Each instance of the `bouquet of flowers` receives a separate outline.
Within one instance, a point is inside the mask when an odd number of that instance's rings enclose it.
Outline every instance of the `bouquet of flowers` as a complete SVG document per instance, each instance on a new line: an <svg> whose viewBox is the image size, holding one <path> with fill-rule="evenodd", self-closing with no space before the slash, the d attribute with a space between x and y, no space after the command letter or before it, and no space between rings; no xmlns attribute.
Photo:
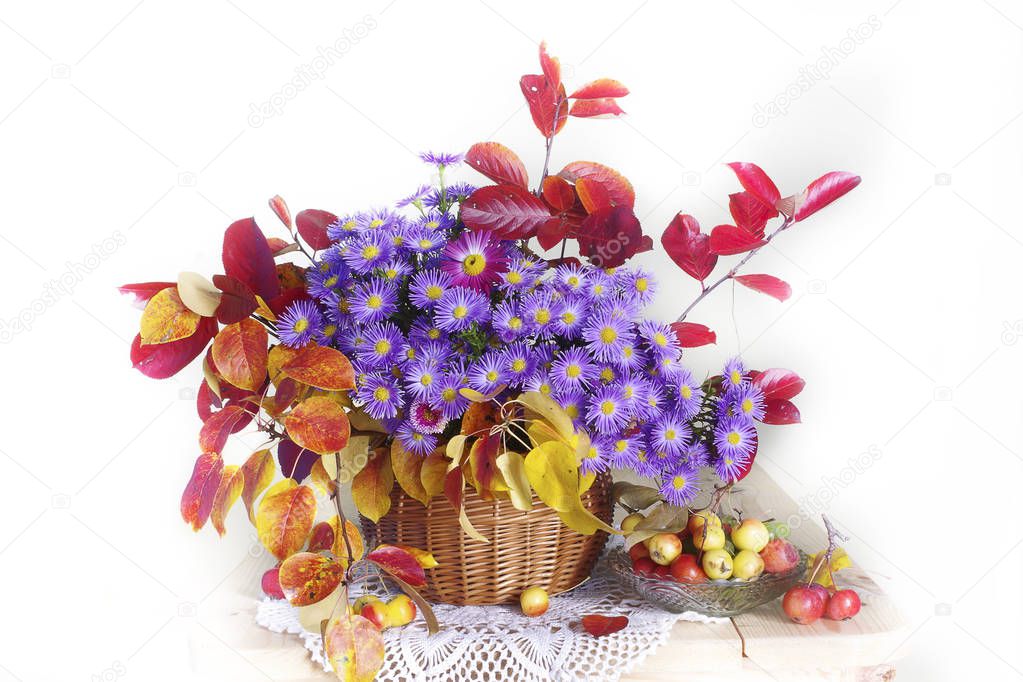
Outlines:
<svg viewBox="0 0 1023 682"><path fill-rule="evenodd" d="M672 260L701 285L693 303L671 325L643 317L659 287L649 270L625 263L655 246L634 213L635 190L625 177L603 164L578 160L550 173L553 142L570 117L613 117L623 113L616 101L629 93L617 80L598 79L567 94L558 62L540 46L541 74L523 76L520 87L545 144L545 163L534 186L521 159L499 142L477 143L464 154L422 153L421 159L436 168L437 186L423 185L391 207L338 216L318 209L293 216L280 196L269 201L289 238L266 237L252 218L235 222L226 230L223 252L224 273L211 278L184 272L177 281L125 285L144 307L139 335L131 347L133 365L149 377L169 377L205 352L198 399L201 452L182 498L181 515L198 531L209 519L221 534L228 509L241 497L265 547L283 563L268 576L269 586L301 606L330 605L320 612L327 651L341 674L376 671L382 660L382 640L348 604L347 589L367 561L393 578L430 614L416 592L434 559L412 547L381 546L363 556L362 540L339 504L339 487L348 483L359 512L375 522L388 512L394 483L425 505L440 496L460 510L466 483L484 498L500 497L527 511L535 494L578 533L617 532L582 506L580 498L600 473L619 467L655 480L666 512L648 517L651 534L700 493L701 470L710 469L727 485L748 473L757 452L757 425L799 422L792 398L804 387L801 378L786 370L753 371L735 357L709 378L684 365L684 349L715 341L708 327L685 320L693 306L729 279L784 301L789 285L770 275L738 272L770 240L857 186L858 176L830 172L787 198L757 165L730 163L743 189L728 200L733 222L704 233L693 216L678 214L659 240ZM225 465L221 454L229 435L254 422L270 441L240 466ZM447 180L454 167L464 163L495 183L480 187ZM336 516L316 524L316 491L335 500ZM742 256L720 279L709 280L720 256ZM487 541L461 513L462 528L472 538Z"/></svg>

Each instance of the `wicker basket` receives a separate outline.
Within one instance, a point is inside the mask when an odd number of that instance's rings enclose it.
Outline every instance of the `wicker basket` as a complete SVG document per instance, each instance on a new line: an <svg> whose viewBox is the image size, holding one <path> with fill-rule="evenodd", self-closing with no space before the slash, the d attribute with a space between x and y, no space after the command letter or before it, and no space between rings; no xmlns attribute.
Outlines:
<svg viewBox="0 0 1023 682"><path fill-rule="evenodd" d="M391 496L392 508L376 525L363 517L363 528L371 546L381 542L406 544L430 551L440 564L428 572L428 584L422 591L427 600L457 605L485 605L514 603L526 587L540 586L552 595L574 587L589 576L607 540L607 534L601 531L589 536L580 535L563 525L557 513L547 507L534 496L532 509L526 513L516 510L508 500L485 501L467 490L464 508L473 526L489 539L491 543L482 543L466 536L460 526L457 512L442 498L437 498L427 507L407 495L396 484ZM585 508L607 523L611 523L610 476L602 473L582 498Z"/></svg>

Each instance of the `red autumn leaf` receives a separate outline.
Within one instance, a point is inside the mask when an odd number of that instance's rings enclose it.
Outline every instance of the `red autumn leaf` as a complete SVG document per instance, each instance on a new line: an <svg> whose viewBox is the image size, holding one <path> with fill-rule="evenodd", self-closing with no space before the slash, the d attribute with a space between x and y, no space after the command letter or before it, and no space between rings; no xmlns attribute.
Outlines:
<svg viewBox="0 0 1023 682"><path fill-rule="evenodd" d="M265 381L267 369L267 346L268 336L266 330L259 322L246 318L237 323L225 327L214 339L212 350L212 357L220 374L230 383L238 388L254 391L258 390Z"/></svg>
<svg viewBox="0 0 1023 682"><path fill-rule="evenodd" d="M589 215L580 226L577 238L581 255L589 259L592 264L604 268L618 267L642 249L646 243L643 239L640 223L630 208L618 206L611 208L603 208Z"/></svg>
<svg viewBox="0 0 1023 682"><path fill-rule="evenodd" d="M560 62L558 58L551 57L547 51L546 42L542 41L539 47L539 57L541 68L546 80L552 87L558 87L561 83L561 77Z"/></svg>
<svg viewBox="0 0 1023 682"><path fill-rule="evenodd" d="M717 225L711 232L709 243L710 251L718 255L733 255L746 252L762 246L765 242L761 239L734 225Z"/></svg>
<svg viewBox="0 0 1023 682"><path fill-rule="evenodd" d="M276 195L267 201L271 209L284 225L290 229L292 225L292 221L290 211L284 199L280 195Z"/></svg>
<svg viewBox="0 0 1023 682"><path fill-rule="evenodd" d="M748 191L744 191L729 195L729 210L737 226L758 237L763 237L766 222L777 215L777 210L765 204Z"/></svg>
<svg viewBox="0 0 1023 682"><path fill-rule="evenodd" d="M329 347L312 344L299 350L297 354L282 365L281 369L284 374L304 384L328 391L350 390L355 388L354 370L348 358L339 351Z"/></svg>
<svg viewBox="0 0 1023 682"><path fill-rule="evenodd" d="M278 576L281 587L286 597L293 606L307 606L318 602L329 596L340 583L344 574L344 566L335 558L310 552L298 552L286 558L281 565Z"/></svg>
<svg viewBox="0 0 1023 682"><path fill-rule="evenodd" d="M383 665L385 656L385 648L382 633L374 624L362 616L344 611L330 621L325 629L324 652L338 679L348 682L372 682Z"/></svg>
<svg viewBox="0 0 1023 682"><path fill-rule="evenodd" d="M220 537L226 533L225 520L230 509L237 500L243 488L244 481L243 474L237 465L228 465L223 468L220 481L215 494L210 516L212 524Z"/></svg>
<svg viewBox="0 0 1023 682"><path fill-rule="evenodd" d="M471 146L467 152L465 160L467 164L488 178L496 183L516 185L528 189L528 174L524 164L521 160L511 149L497 142L481 142Z"/></svg>
<svg viewBox="0 0 1023 682"><path fill-rule="evenodd" d="M251 417L241 406L231 405L215 413L205 421L200 431L199 440L200 449L204 452L221 453L229 435L235 431L235 425L244 418Z"/></svg>
<svg viewBox="0 0 1023 682"><path fill-rule="evenodd" d="M225 382L220 385L221 396L217 396L207 381L203 379L200 383L196 398L197 413L204 423L218 411L227 406L235 405L245 409L248 414L233 427L232 434L240 431L247 425L258 410L258 406L252 401L246 399L255 397L255 392L238 389Z"/></svg>
<svg viewBox="0 0 1023 682"><path fill-rule="evenodd" d="M698 347L716 343L716 333L711 330L707 327L701 324L688 322L676 322L669 325L675 333L681 347L686 348Z"/></svg>
<svg viewBox="0 0 1023 682"><path fill-rule="evenodd" d="M464 483L464 474L459 466L445 474L443 485L443 490L445 497L454 509L461 509L463 503Z"/></svg>
<svg viewBox="0 0 1023 682"><path fill-rule="evenodd" d="M243 282L257 295L268 301L278 295L280 290L272 253L263 234L252 217L232 223L225 232L222 257L226 274Z"/></svg>
<svg viewBox="0 0 1023 682"><path fill-rule="evenodd" d="M263 497L256 513L256 530L261 543L278 559L283 560L299 551L304 547L315 518L317 506L316 496L310 487L296 485L293 481L286 479L274 485Z"/></svg>
<svg viewBox="0 0 1023 682"><path fill-rule="evenodd" d="M534 124L544 137L551 137L560 132L567 120L569 106L563 85L551 86L544 75L525 75L520 78L520 88L527 102Z"/></svg>
<svg viewBox="0 0 1023 682"><path fill-rule="evenodd" d="M164 379L174 375L202 353L206 346L217 332L217 322L212 318L202 318L196 331L191 336L164 344L141 345L141 335L136 335L130 349L130 359L134 367L148 377L156 379Z"/></svg>
<svg viewBox="0 0 1023 682"><path fill-rule="evenodd" d="M598 163L586 161L576 161L565 166L558 175L571 182L575 182L581 178L597 181L605 187L614 206L624 206L633 209L635 202L635 192L631 183L622 175L612 168Z"/></svg>
<svg viewBox="0 0 1023 682"><path fill-rule="evenodd" d="M133 296L132 305L137 308L141 309L145 309L147 303L157 293L165 289L176 286L176 282L148 282L146 283L135 283L122 285L117 289L123 294Z"/></svg>
<svg viewBox="0 0 1023 682"><path fill-rule="evenodd" d="M461 220L473 231L490 231L497 237L503 239L521 239L534 236L539 228L552 220L552 215L544 202L527 190L516 185L502 184L479 188L461 204Z"/></svg>
<svg viewBox="0 0 1023 682"><path fill-rule="evenodd" d="M241 496L247 510L251 522L255 525L255 514L253 506L256 498L269 486L276 474L273 458L269 450L260 450L252 453L241 467L244 483Z"/></svg>
<svg viewBox="0 0 1023 682"><path fill-rule="evenodd" d="M201 454L196 460L192 474L183 492L180 505L181 516L185 522L191 524L194 531L198 531L204 526L210 515L217 490L220 484L223 461L219 454L210 452Z"/></svg>
<svg viewBox="0 0 1023 682"><path fill-rule="evenodd" d="M501 447L503 438L501 433L488 433L476 439L471 446L468 459L473 477L477 484L481 497L488 499L493 497L492 493L495 488L495 483L500 475L496 460L498 455L503 451Z"/></svg>
<svg viewBox="0 0 1023 682"><path fill-rule="evenodd" d="M307 209L298 213L295 218L296 227L298 232L305 241L316 250L322 250L328 248L332 243L327 234L327 227L338 219L336 215L327 211L315 209Z"/></svg>
<svg viewBox="0 0 1023 682"><path fill-rule="evenodd" d="M774 208L780 197L780 193L775 184L761 168L752 163L735 162L727 164L735 173L744 189L771 208Z"/></svg>
<svg viewBox="0 0 1023 682"><path fill-rule="evenodd" d="M216 311L218 321L226 325L237 323L246 318L258 308L258 304L252 291L245 283L235 278L225 275L214 275L212 279L213 283L222 293L221 299Z"/></svg>
<svg viewBox="0 0 1023 682"><path fill-rule="evenodd" d="M303 285L287 289L274 299L267 301L267 305L275 315L281 315L293 302L301 300L311 300L307 290Z"/></svg>
<svg viewBox="0 0 1023 682"><path fill-rule="evenodd" d="M426 584L426 576L423 568L415 557L404 549L389 545L380 545L365 556L365 559L372 562L388 573L394 575L405 582L414 587L421 587Z"/></svg>
<svg viewBox="0 0 1023 682"><path fill-rule="evenodd" d="M572 104L568 114L575 117L586 118L603 117L608 118L618 116L625 113L619 106L616 100L612 98L598 99L578 100Z"/></svg>
<svg viewBox="0 0 1023 682"><path fill-rule="evenodd" d="M603 185L598 182L584 178L581 178L576 181L575 188L581 202L587 213L592 213L603 208L609 208L612 204L609 194Z"/></svg>
<svg viewBox="0 0 1023 682"><path fill-rule="evenodd" d="M691 215L677 214L663 233L661 241L663 247L673 262L693 278L703 281L710 275L717 263L717 255L710 251L710 237L701 232L698 222Z"/></svg>
<svg viewBox="0 0 1023 682"><path fill-rule="evenodd" d="M576 198L575 190L571 184L561 177L555 176L549 176L543 180L542 187L542 192L543 198L554 211L559 213L570 210L575 204Z"/></svg>
<svg viewBox="0 0 1023 682"><path fill-rule="evenodd" d="M799 394L805 386L805 381L795 373L789 370L780 368L771 368L757 374L753 380L753 384L763 392L766 399L776 399L789 400Z"/></svg>
<svg viewBox="0 0 1023 682"><path fill-rule="evenodd" d="M752 468L758 451L758 439L756 435L753 436L752 451L744 462L739 462L737 474L733 480L728 482L737 482L746 477Z"/></svg>
<svg viewBox="0 0 1023 682"><path fill-rule="evenodd" d="M285 477L291 478L300 483L309 476L315 463L322 456L317 453L301 447L289 439L282 439L278 445L277 456L280 470Z"/></svg>
<svg viewBox="0 0 1023 682"><path fill-rule="evenodd" d="M292 243L277 237L267 237L267 243L270 248L272 253L275 257L296 249L298 248Z"/></svg>
<svg viewBox="0 0 1023 682"><path fill-rule="evenodd" d="M620 82L616 80L607 78L603 78L587 83L579 88L568 97L583 100L623 97L629 94L629 90Z"/></svg>
<svg viewBox="0 0 1023 682"><path fill-rule="evenodd" d="M861 182L861 177L847 172L830 172L815 180L800 194L795 198L793 220L797 222L802 220L823 208L853 189Z"/></svg>
<svg viewBox="0 0 1023 682"><path fill-rule="evenodd" d="M290 437L296 444L322 455L337 452L343 449L348 442L350 434L350 424L345 412L337 402L325 396L313 396L305 400L295 407L285 420L285 426Z"/></svg>
<svg viewBox="0 0 1023 682"><path fill-rule="evenodd" d="M326 521L321 521L314 526L310 533L307 550L309 552L332 551L334 543L335 537L334 529L330 523Z"/></svg>
<svg viewBox="0 0 1023 682"><path fill-rule="evenodd" d="M790 400L776 398L765 400L765 412L764 416L760 421L766 424L780 425L796 423L801 423L801 417L798 409Z"/></svg>
<svg viewBox="0 0 1023 682"><path fill-rule="evenodd" d="M559 219L548 222L539 229L536 236L538 242L543 250L549 250L558 244L569 235L569 227L568 222L562 219Z"/></svg>
<svg viewBox="0 0 1023 682"><path fill-rule="evenodd" d="M732 278L739 283L749 288L772 297L782 302L788 299L791 295L792 291L790 285L782 280L773 276L765 274L751 274L747 275L735 276Z"/></svg>
<svg viewBox="0 0 1023 682"><path fill-rule="evenodd" d="M583 616L582 621L583 628L591 635L595 637L610 635L623 629L628 625L629 621L626 616L608 616L592 614Z"/></svg>

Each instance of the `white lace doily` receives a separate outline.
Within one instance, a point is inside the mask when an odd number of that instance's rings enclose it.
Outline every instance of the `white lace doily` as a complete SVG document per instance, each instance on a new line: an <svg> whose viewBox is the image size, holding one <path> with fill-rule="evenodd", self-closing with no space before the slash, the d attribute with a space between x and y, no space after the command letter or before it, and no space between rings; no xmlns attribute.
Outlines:
<svg viewBox="0 0 1023 682"><path fill-rule="evenodd" d="M406 627L385 629L386 660L377 678L381 682L438 682L442 680L478 679L492 681L537 682L579 680L603 680L614 682L641 663L650 652L665 643L676 621L719 622L726 620L706 617L695 613L673 614L662 610L626 590L609 575L600 570L591 580L567 594L553 597L546 615L527 619L515 606L433 606L442 629L430 637L421 617ZM330 673L330 664L324 659L320 634L306 632L299 623L296 609L285 601L265 599L258 606L256 622L272 631L299 634L314 660ZM581 628L580 619L586 614L625 615L630 620L627 628L614 634L595 639Z"/></svg>

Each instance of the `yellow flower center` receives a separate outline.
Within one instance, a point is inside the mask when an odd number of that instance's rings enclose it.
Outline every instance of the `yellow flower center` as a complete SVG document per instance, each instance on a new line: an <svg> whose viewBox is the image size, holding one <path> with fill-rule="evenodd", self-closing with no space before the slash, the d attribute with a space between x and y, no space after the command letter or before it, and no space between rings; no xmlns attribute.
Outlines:
<svg viewBox="0 0 1023 682"><path fill-rule="evenodd" d="M303 317L296 321L293 326L293 330L297 333L301 333L308 329L309 325L309 320Z"/></svg>
<svg viewBox="0 0 1023 682"><path fill-rule="evenodd" d="M433 244L431 240L423 238L419 240L418 244L421 249L427 249L432 248Z"/></svg>
<svg viewBox="0 0 1023 682"><path fill-rule="evenodd" d="M741 408L744 413L750 413L753 408L753 404L751 400L747 398L743 400L741 404Z"/></svg>
<svg viewBox="0 0 1023 682"><path fill-rule="evenodd" d="M425 294L427 298L434 301L439 300L443 293L443 288L437 285L432 285L426 288Z"/></svg>
<svg viewBox="0 0 1023 682"><path fill-rule="evenodd" d="M627 449L628 443L625 439L616 441L614 447L615 451L620 453L625 451Z"/></svg>
<svg viewBox="0 0 1023 682"><path fill-rule="evenodd" d="M406 352L406 356L409 360L413 360L416 356L415 350L413 348L409 348Z"/></svg>
<svg viewBox="0 0 1023 682"><path fill-rule="evenodd" d="M511 284L517 284L521 282L523 278L520 272L512 270L507 273L506 277L506 281Z"/></svg>
<svg viewBox="0 0 1023 682"><path fill-rule="evenodd" d="M428 338L432 340L436 340L440 338L441 332L438 328L431 328L427 333Z"/></svg>
<svg viewBox="0 0 1023 682"><path fill-rule="evenodd" d="M568 404L564 409L566 413L573 419L577 419L580 415L580 411L578 405L572 404Z"/></svg>
<svg viewBox="0 0 1023 682"><path fill-rule="evenodd" d="M432 375L428 373L424 373L420 378L421 385L425 386L429 386L433 383L433 379Z"/></svg>
<svg viewBox="0 0 1023 682"><path fill-rule="evenodd" d="M485 376L488 381L493 382L497 380L499 376L497 372L493 370L489 370Z"/></svg>
<svg viewBox="0 0 1023 682"><path fill-rule="evenodd" d="M667 346L668 341L666 336L660 332L656 332L653 338L655 344L659 346L663 347Z"/></svg>
<svg viewBox="0 0 1023 682"><path fill-rule="evenodd" d="M742 376L737 370L733 370L730 374L731 383L736 385L740 384L742 380Z"/></svg>
<svg viewBox="0 0 1023 682"><path fill-rule="evenodd" d="M450 403L455 401L457 397L457 391L453 388L445 388L442 393L442 399L446 402Z"/></svg>
<svg viewBox="0 0 1023 682"><path fill-rule="evenodd" d="M606 382L612 381L615 377L614 370L609 367L604 367L601 371L601 379Z"/></svg>
<svg viewBox="0 0 1023 682"><path fill-rule="evenodd" d="M728 443L734 446L739 444L741 440L741 437L739 433L733 431L728 434L726 439Z"/></svg>
<svg viewBox="0 0 1023 682"><path fill-rule="evenodd" d="M372 244L364 247L361 253L363 259L368 260L375 258L379 255L380 251L378 247Z"/></svg>
<svg viewBox="0 0 1023 682"><path fill-rule="evenodd" d="M540 308L535 312L534 317L534 321L538 324L542 325L546 324L550 321L551 317L551 310L544 308Z"/></svg>
<svg viewBox="0 0 1023 682"><path fill-rule="evenodd" d="M631 346L625 346L622 350L622 354L625 359L631 359L634 353L634 348Z"/></svg>
<svg viewBox="0 0 1023 682"><path fill-rule="evenodd" d="M606 327L601 330L600 337L601 342L605 344L610 344L617 340L618 336L616 330L610 327Z"/></svg>
<svg viewBox="0 0 1023 682"><path fill-rule="evenodd" d="M614 402L609 400L601 401L600 408L603 415L608 416L613 415L616 409Z"/></svg>
<svg viewBox="0 0 1023 682"><path fill-rule="evenodd" d="M452 310L452 316L456 319L461 319L467 316L468 310L467 306L459 305Z"/></svg>
<svg viewBox="0 0 1023 682"><path fill-rule="evenodd" d="M382 307L383 302L382 298L378 295L373 294L369 297L366 302L366 307L374 310L378 309Z"/></svg>
<svg viewBox="0 0 1023 682"><path fill-rule="evenodd" d="M371 228L375 228L379 227L385 223L382 219L374 219L369 223L369 227Z"/></svg>
<svg viewBox="0 0 1023 682"><path fill-rule="evenodd" d="M391 348L391 343L386 339L382 339L377 341L374 347L375 352L379 355L385 355L390 352Z"/></svg>
<svg viewBox="0 0 1023 682"><path fill-rule="evenodd" d="M439 227L439 222L435 220L432 220L425 223L426 226L432 229Z"/></svg>
<svg viewBox="0 0 1023 682"><path fill-rule="evenodd" d="M348 231L353 231L356 227L356 222L353 220L349 220L341 225L343 230Z"/></svg>
<svg viewBox="0 0 1023 682"><path fill-rule="evenodd" d="M565 311L561 316L562 321L566 325L573 325L577 318L575 314L570 311Z"/></svg>
<svg viewBox="0 0 1023 682"><path fill-rule="evenodd" d="M379 402L387 402L390 398L390 392L387 388L383 387L378 387L373 394L375 400Z"/></svg>
<svg viewBox="0 0 1023 682"><path fill-rule="evenodd" d="M539 386L539 391L541 394L549 396L552 392L552 388L549 383L544 383Z"/></svg>
<svg viewBox="0 0 1023 682"><path fill-rule="evenodd" d="M582 372L581 367L578 365L573 363L568 365L565 370L566 376L570 378L576 378L580 376Z"/></svg>
<svg viewBox="0 0 1023 682"><path fill-rule="evenodd" d="M634 395L635 391L633 385L625 385L623 392L626 399L631 399Z"/></svg>
<svg viewBox="0 0 1023 682"><path fill-rule="evenodd" d="M686 478L681 475L675 475L672 480L672 485L675 490L681 490L686 487L687 482Z"/></svg>
<svg viewBox="0 0 1023 682"><path fill-rule="evenodd" d="M324 327L323 332L324 337L330 337L335 333L337 329L336 325L329 324Z"/></svg>
<svg viewBox="0 0 1023 682"><path fill-rule="evenodd" d="M512 362L511 367L514 372L519 373L523 372L527 365L527 362L523 359L519 358Z"/></svg>
<svg viewBox="0 0 1023 682"><path fill-rule="evenodd" d="M393 269L388 269L384 271L385 278L392 280L396 278L398 274L397 270Z"/></svg>
<svg viewBox="0 0 1023 682"><path fill-rule="evenodd" d="M597 452L596 447L591 445L588 449L585 456L586 459L593 459L597 457Z"/></svg>
<svg viewBox="0 0 1023 682"><path fill-rule="evenodd" d="M598 296L601 295L604 291L604 286L600 284L598 284L593 286L593 294Z"/></svg>
<svg viewBox="0 0 1023 682"><path fill-rule="evenodd" d="M674 429L667 429L664 434L664 440L671 441L675 440L677 434Z"/></svg>
<svg viewBox="0 0 1023 682"><path fill-rule="evenodd" d="M576 276L571 276L567 279L567 283L572 289L577 288L580 284L580 279Z"/></svg>
<svg viewBox="0 0 1023 682"><path fill-rule="evenodd" d="M522 319L516 316L512 317L508 321L508 325L509 329L516 330L520 329L522 326Z"/></svg>
<svg viewBox="0 0 1023 682"><path fill-rule="evenodd" d="M692 389L688 385L684 385L679 389L679 393L682 398L687 400L691 398L693 394L692 393Z"/></svg>
<svg viewBox="0 0 1023 682"><path fill-rule="evenodd" d="M643 292L647 291L649 285L647 278L638 278L635 282L635 289L639 292Z"/></svg>
<svg viewBox="0 0 1023 682"><path fill-rule="evenodd" d="M486 266L486 258L480 254L471 254L463 261L462 268L464 273L471 276L478 276L483 272Z"/></svg>
<svg viewBox="0 0 1023 682"><path fill-rule="evenodd" d="M335 275L333 275L324 280L324 285L327 287L332 287L336 285L338 281L338 277Z"/></svg>

